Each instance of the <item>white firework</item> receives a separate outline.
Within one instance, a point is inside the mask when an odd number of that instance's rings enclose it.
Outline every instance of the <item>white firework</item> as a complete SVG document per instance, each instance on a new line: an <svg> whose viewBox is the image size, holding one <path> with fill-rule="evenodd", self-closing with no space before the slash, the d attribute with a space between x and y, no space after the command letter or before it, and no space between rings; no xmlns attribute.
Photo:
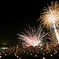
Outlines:
<svg viewBox="0 0 59 59"><path fill-rule="evenodd" d="M47 34L46 35L44 31L43 33L41 26L40 27L40 28L35 29L35 27L33 28L29 27L29 29L24 31L27 33L17 34L20 36L19 39L23 40L25 45L28 46L34 46L34 47L39 45L42 44L43 44L42 41Z"/></svg>

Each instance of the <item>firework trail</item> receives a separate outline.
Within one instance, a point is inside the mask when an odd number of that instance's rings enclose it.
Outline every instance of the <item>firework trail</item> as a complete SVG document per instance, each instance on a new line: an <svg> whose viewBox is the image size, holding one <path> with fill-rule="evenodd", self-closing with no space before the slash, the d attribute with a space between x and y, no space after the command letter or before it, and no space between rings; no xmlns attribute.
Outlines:
<svg viewBox="0 0 59 59"><path fill-rule="evenodd" d="M45 34L42 30L41 25L40 28L35 29L35 27L33 28L29 27L29 30L25 30L26 33L18 34L20 36L19 39L23 40L26 47L27 46L34 46L34 47L39 45L44 43L42 43L43 38L48 34Z"/></svg>
<svg viewBox="0 0 59 59"><path fill-rule="evenodd" d="M44 11L40 17L41 20L42 18L41 24L42 22L43 26L47 27L45 28L50 28L50 30L53 26L54 30L54 31L56 35L58 42L59 44L59 38L58 33L56 27L57 26L59 25L59 5L57 1L55 3L53 2L55 1L51 2L51 6L48 6L48 8L45 8Z"/></svg>
<svg viewBox="0 0 59 59"><path fill-rule="evenodd" d="M58 42L57 38L56 37L55 32L52 32L52 31L48 34L47 38L50 39L50 44L54 46L56 46Z"/></svg>

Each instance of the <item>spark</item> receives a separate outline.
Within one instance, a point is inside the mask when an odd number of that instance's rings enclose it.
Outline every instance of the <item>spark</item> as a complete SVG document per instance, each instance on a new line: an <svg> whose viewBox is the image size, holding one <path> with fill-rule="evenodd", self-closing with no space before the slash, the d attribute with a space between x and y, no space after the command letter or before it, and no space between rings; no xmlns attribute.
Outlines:
<svg viewBox="0 0 59 59"><path fill-rule="evenodd" d="M43 44L42 41L47 34L46 35L44 31L43 33L41 26L40 27L40 28L35 29L35 27L33 28L29 27L29 30L25 30L26 33L18 34L20 36L19 39L23 40L26 47L27 46L33 46L34 47L40 45L38 44Z"/></svg>
<svg viewBox="0 0 59 59"><path fill-rule="evenodd" d="M59 36L58 35L56 26L58 26L59 24L59 4L56 0L55 4L54 2L55 1L51 2L51 6L48 6L48 8L45 8L44 11L40 17L41 20L42 18L41 24L42 22L43 27L50 28L50 30L53 26L54 30L54 31L56 35L56 36L59 44Z"/></svg>
<svg viewBox="0 0 59 59"><path fill-rule="evenodd" d="M45 59L45 57L42 58Z"/></svg>

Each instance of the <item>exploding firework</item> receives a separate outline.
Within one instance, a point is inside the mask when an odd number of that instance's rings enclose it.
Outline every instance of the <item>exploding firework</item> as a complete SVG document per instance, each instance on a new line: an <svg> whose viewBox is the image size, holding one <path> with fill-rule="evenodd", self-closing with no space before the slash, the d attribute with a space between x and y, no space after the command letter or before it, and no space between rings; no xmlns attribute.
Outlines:
<svg viewBox="0 0 59 59"><path fill-rule="evenodd" d="M25 30L26 33L18 34L20 37L18 38L24 41L23 45L24 43L25 45L26 46L34 46L34 47L39 45L44 43L42 43L42 42L44 38L47 34L45 34L42 30L41 25L39 29L38 27L37 29L29 27L29 30Z"/></svg>
<svg viewBox="0 0 59 59"><path fill-rule="evenodd" d="M54 30L54 31L56 35L58 42L59 44L59 38L58 33L56 27L57 26L59 25L59 5L57 1L55 3L53 2L55 1L51 2L51 6L48 6L48 8L45 8L44 11L40 17L40 19L42 19L41 23L45 25L42 25L47 28L50 28L50 30L53 26Z"/></svg>
<svg viewBox="0 0 59 59"><path fill-rule="evenodd" d="M50 28L54 25L52 24L58 25L59 23L59 5L57 1L54 3L55 2L51 2L51 6L48 6L48 8L45 8L44 11L40 17L40 19L42 19L41 23L48 28L50 27Z"/></svg>

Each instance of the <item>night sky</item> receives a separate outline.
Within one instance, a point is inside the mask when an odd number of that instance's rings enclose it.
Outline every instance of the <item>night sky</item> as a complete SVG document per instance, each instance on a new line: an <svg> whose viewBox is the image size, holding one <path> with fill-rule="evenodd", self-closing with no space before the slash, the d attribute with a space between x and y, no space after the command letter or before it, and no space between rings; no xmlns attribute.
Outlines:
<svg viewBox="0 0 59 59"><path fill-rule="evenodd" d="M38 26L40 22L37 22L38 17L39 19L40 13L44 12L42 10L44 7L45 5L47 8L47 2L49 5L52 0L51 1L49 0L50 1L46 0L48 1L44 0L36 1L32 1L28 0L30 1L8 1L10 2L6 1L8 2L4 1L0 3L2 3L0 9L0 44L8 43L6 44L11 45L17 44L19 39L16 38L18 37L17 34L23 32L24 31L23 28L28 28L28 25L32 27L34 27L32 26L38 27Z"/></svg>

